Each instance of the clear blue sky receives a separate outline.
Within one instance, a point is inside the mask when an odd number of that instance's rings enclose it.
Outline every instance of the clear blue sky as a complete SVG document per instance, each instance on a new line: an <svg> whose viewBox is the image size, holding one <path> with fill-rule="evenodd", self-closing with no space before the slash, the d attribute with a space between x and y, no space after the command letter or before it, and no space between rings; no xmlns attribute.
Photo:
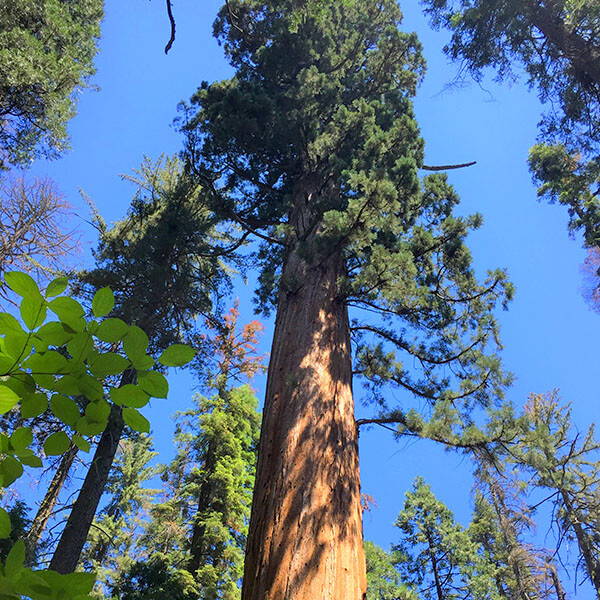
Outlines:
<svg viewBox="0 0 600 600"><path fill-rule="evenodd" d="M541 107L522 82L510 87L497 87L490 78L485 84L447 88L458 70L440 52L447 34L432 32L423 18L417 2L404 3L405 29L418 31L430 67L415 104L426 145L426 159L430 165L476 160L478 165L449 175L464 200L460 212L482 212L485 226L469 238L478 270L506 266L518 293L508 312L500 314L505 348L504 365L517 376L509 396L518 404L531 392L545 392L559 387L563 400L573 402L576 422L582 429L599 417L598 358L600 315L589 310L581 296L581 264L585 256L580 239L570 239L566 231L567 216L564 208L538 203L526 166L527 149L534 143ZM94 239L93 230L86 225L87 209L78 194L80 188L90 195L107 221L118 219L126 212L133 189L117 176L135 169L145 154L151 157L180 150L180 138L171 125L179 101L188 99L200 82L226 78L231 72L211 34L211 24L220 3L213 0L174 0L178 37L168 57L162 52L169 33L163 1L156 0L108 0L94 82L101 90L85 91L79 100L79 114L71 123L72 150L58 161L34 163L33 173L53 177L80 217L87 258ZM363 491L373 496L378 505L364 517L366 537L386 546L396 538L392 525L415 475L424 475L438 495L449 504L463 523L469 520L470 467L465 459L425 443L397 443L382 429L361 433L361 462ZM171 457L169 415L188 406L194 381L184 373L171 376L172 392L168 401L154 401L149 413L161 462ZM240 284L236 287L246 321L251 319L251 289ZM268 323L264 346L268 350L271 327ZM255 382L262 396L263 382Z"/></svg>

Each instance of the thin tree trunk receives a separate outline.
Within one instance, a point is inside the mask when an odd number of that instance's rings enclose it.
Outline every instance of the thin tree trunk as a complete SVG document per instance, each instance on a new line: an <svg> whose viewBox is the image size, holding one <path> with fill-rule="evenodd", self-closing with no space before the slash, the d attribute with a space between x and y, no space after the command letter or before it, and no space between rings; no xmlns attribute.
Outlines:
<svg viewBox="0 0 600 600"><path fill-rule="evenodd" d="M32 552L37 547L50 517L58 500L60 492L64 485L78 451L78 447L72 444L62 457L44 497L34 518L30 529L26 537L27 546Z"/></svg>
<svg viewBox="0 0 600 600"><path fill-rule="evenodd" d="M50 563L50 569L65 574L73 572L77 565L106 484L124 427L121 408L116 405L112 405L107 425L96 448L95 454L77 498L73 506ZM128 383L132 375L127 371L123 374L121 385Z"/></svg>
<svg viewBox="0 0 600 600"><path fill-rule="evenodd" d="M556 567L549 558L546 565L549 572L550 576L557 600L566 600L567 597L559 577Z"/></svg>
<svg viewBox="0 0 600 600"><path fill-rule="evenodd" d="M200 488L198 496L197 510L194 522L190 547L191 557L188 564L187 569L195 578L196 572L201 567L202 558L205 553L205 545L203 541L205 533L205 525L198 522L198 518L203 510L205 510L210 504L212 488L209 476L205 478ZM206 460L202 469L208 473L213 472L215 467L214 460L214 448L211 443L207 451Z"/></svg>
<svg viewBox="0 0 600 600"><path fill-rule="evenodd" d="M576 511L566 491L561 488L560 492L566 511L566 515L569 523L573 529L577 540L580 551L585 563L587 573L599 599L600 597L600 561L594 552L593 547L588 535L582 526Z"/></svg>
<svg viewBox="0 0 600 600"><path fill-rule="evenodd" d="M445 596L441 581L439 570L437 562L435 555L433 551L433 543L429 534L430 533L426 533L428 544L428 552L431 562L437 596L438 600L444 600Z"/></svg>
<svg viewBox="0 0 600 600"><path fill-rule="evenodd" d="M364 600L366 596L366 572L362 534L357 436L354 415L350 341L347 309L339 293L339 281L345 270L340 254L317 257L318 248L308 212L312 195L304 193L306 212L299 211L290 221L301 242L288 246L269 368L252 511L248 537L242 595L242 600Z"/></svg>

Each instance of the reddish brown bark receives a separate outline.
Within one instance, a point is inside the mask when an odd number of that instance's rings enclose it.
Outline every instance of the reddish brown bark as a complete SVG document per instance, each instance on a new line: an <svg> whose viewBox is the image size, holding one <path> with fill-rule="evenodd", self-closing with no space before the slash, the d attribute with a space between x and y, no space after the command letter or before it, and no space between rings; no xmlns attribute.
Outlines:
<svg viewBox="0 0 600 600"><path fill-rule="evenodd" d="M363 548L357 439L351 383L352 377L349 328L347 310L338 289L344 266L340 254L319 255L315 234L308 233L311 219L300 210L294 224L297 237L304 240L288 247L269 369L252 512L249 531L242 596L243 600L363 600L366 596L366 580ZM311 196L306 194L306 207L310 202Z"/></svg>

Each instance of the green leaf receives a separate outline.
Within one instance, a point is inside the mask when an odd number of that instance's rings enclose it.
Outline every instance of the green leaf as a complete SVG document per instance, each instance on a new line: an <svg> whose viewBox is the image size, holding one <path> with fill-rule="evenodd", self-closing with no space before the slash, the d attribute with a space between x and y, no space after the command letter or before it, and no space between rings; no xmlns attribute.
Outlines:
<svg viewBox="0 0 600 600"><path fill-rule="evenodd" d="M141 408L147 404L150 398L146 392L137 385L127 384L118 388L114 388L110 390L110 396L114 403L118 405L136 408Z"/></svg>
<svg viewBox="0 0 600 600"><path fill-rule="evenodd" d="M45 394L41 393L37 393L23 399L21 406L21 416L25 419L33 418L43 414L48 407L48 400Z"/></svg>
<svg viewBox="0 0 600 600"><path fill-rule="evenodd" d="M10 518L7 512L2 508L0 508L0 539L5 539L9 537L12 528Z"/></svg>
<svg viewBox="0 0 600 600"><path fill-rule="evenodd" d="M73 338L74 334L66 330L63 323L57 321L53 321L43 325L35 334L50 345L61 346L63 345Z"/></svg>
<svg viewBox="0 0 600 600"><path fill-rule="evenodd" d="M47 456L58 455L64 454L68 449L70 445L70 440L66 433L61 431L52 434L47 438L43 445L44 451Z"/></svg>
<svg viewBox="0 0 600 600"><path fill-rule="evenodd" d="M75 331L82 331L85 326L85 320L82 318L84 314L84 310L80 303L69 297L58 297L48 303L48 307L58 316L61 321Z"/></svg>
<svg viewBox="0 0 600 600"><path fill-rule="evenodd" d="M115 301L114 295L111 289L107 287L103 287L96 292L92 301L92 311L95 317L102 317L111 312L114 307Z"/></svg>
<svg viewBox="0 0 600 600"><path fill-rule="evenodd" d="M156 371L144 371L138 373L138 385L147 393L152 397L161 398L167 398L169 389L168 382L164 375Z"/></svg>
<svg viewBox="0 0 600 600"><path fill-rule="evenodd" d="M95 332L95 336L103 341L111 343L115 343L121 340L126 334L129 328L125 322L118 318L111 318L102 321Z"/></svg>
<svg viewBox="0 0 600 600"><path fill-rule="evenodd" d="M172 367L177 367L186 365L195 357L196 351L188 345L180 344L173 344L164 351L158 359L158 360L162 365Z"/></svg>
<svg viewBox="0 0 600 600"><path fill-rule="evenodd" d="M66 590L73 596L81 596L89 594L92 590L94 586L96 578L96 573L74 572L76 573L70 573L62 576L63 585L65 590Z"/></svg>
<svg viewBox="0 0 600 600"><path fill-rule="evenodd" d="M22 299L20 306L20 313L23 321L30 331L40 326L44 321L46 317L46 304L44 299L40 296L28 296Z"/></svg>
<svg viewBox="0 0 600 600"><path fill-rule="evenodd" d="M43 353L37 353L33 355L25 361L24 366L31 370L32 373L47 374L59 374L68 370L68 361L63 355L53 350L50 350Z"/></svg>
<svg viewBox="0 0 600 600"><path fill-rule="evenodd" d="M25 558L25 545L23 540L19 540L14 543L5 561L5 573L10 576L14 575L23 570Z"/></svg>
<svg viewBox="0 0 600 600"><path fill-rule="evenodd" d="M90 443L84 438L79 434L75 434L72 439L72 441L81 451L86 452L86 453L90 451L91 447Z"/></svg>
<svg viewBox="0 0 600 600"><path fill-rule="evenodd" d="M129 427L135 431L142 433L150 433L150 423L139 411L134 408L123 408L123 417L124 421Z"/></svg>
<svg viewBox="0 0 600 600"><path fill-rule="evenodd" d="M12 456L6 456L0 463L0 475L2 479L2 487L8 487L15 481L23 474L23 468L20 462Z"/></svg>
<svg viewBox="0 0 600 600"><path fill-rule="evenodd" d="M74 427L81 415L79 409L73 400L65 396L58 394L52 396L50 403L50 407L55 416L59 418L64 423L72 427Z"/></svg>
<svg viewBox="0 0 600 600"><path fill-rule="evenodd" d="M30 338L30 335L22 331L17 332L15 331L11 331L4 336L4 352L12 357L16 361L20 361L26 358L30 353L32 346Z"/></svg>
<svg viewBox="0 0 600 600"><path fill-rule="evenodd" d="M79 387L80 393L86 397L91 400L99 400L103 398L103 388L101 383L95 378L88 375L84 375L79 378Z"/></svg>
<svg viewBox="0 0 600 600"><path fill-rule="evenodd" d="M0 414L4 414L11 410L19 401L19 396L11 389L5 385L0 385Z"/></svg>
<svg viewBox="0 0 600 600"><path fill-rule="evenodd" d="M21 456L20 457L21 462L26 465L33 468L39 468L43 466L42 460L38 457L32 454L33 455L29 455Z"/></svg>
<svg viewBox="0 0 600 600"><path fill-rule="evenodd" d="M32 431L30 427L19 427L14 431L10 437L10 442L14 450L18 452L25 450L32 443L33 439L33 435Z"/></svg>
<svg viewBox="0 0 600 600"><path fill-rule="evenodd" d="M137 326L130 326L123 341L123 347L128 357L132 360L137 357L145 355L149 343L149 339L146 333L142 329Z"/></svg>
<svg viewBox="0 0 600 600"><path fill-rule="evenodd" d="M79 380L75 377L71 375L65 375L56 381L56 383L52 386L52 390L68 396L72 396L80 394L80 389Z"/></svg>
<svg viewBox="0 0 600 600"><path fill-rule="evenodd" d="M82 361L86 359L94 348L93 338L86 332L77 333L67 344L67 348L71 356L78 361Z"/></svg>
<svg viewBox="0 0 600 600"><path fill-rule="evenodd" d="M15 271L11 272L5 273L4 278L9 288L22 297L33 297L42 295L35 281L28 274L21 272Z"/></svg>
<svg viewBox="0 0 600 600"><path fill-rule="evenodd" d="M110 411L110 405L106 400L102 399L97 401L91 402L86 406L85 410L85 414L89 421L100 423L105 425L109 415Z"/></svg>
<svg viewBox="0 0 600 600"><path fill-rule="evenodd" d="M0 334L5 334L11 332L11 331L22 332L24 333L22 328L18 321L15 317L8 313L4 312L0 312Z"/></svg>
<svg viewBox="0 0 600 600"><path fill-rule="evenodd" d="M61 294L66 290L68 283L68 279L65 277L59 277L50 282L47 287L45 293L46 298L57 296Z"/></svg>
<svg viewBox="0 0 600 600"><path fill-rule="evenodd" d="M90 365L90 369L93 375L100 378L106 377L112 375L116 375L121 373L130 366L130 362L126 359L118 354L111 352L98 355L97 359Z"/></svg>

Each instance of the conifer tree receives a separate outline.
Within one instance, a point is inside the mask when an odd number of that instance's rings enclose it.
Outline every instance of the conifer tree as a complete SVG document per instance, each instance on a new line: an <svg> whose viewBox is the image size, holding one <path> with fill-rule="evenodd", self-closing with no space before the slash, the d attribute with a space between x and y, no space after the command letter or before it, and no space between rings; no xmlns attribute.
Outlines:
<svg viewBox="0 0 600 600"><path fill-rule="evenodd" d="M202 188L185 176L177 159L165 159L154 165L147 161L143 164L136 182L138 189L127 217L109 230L101 219L97 219L101 234L99 246L95 254L96 268L81 274L82 294L107 286L114 291L117 303L112 315L117 326L120 318L138 326L143 344L153 353L158 353L172 343L185 340L198 314L207 316L227 279L221 267L221 255L225 250L220 239L216 239L214 214L206 205ZM120 406L113 404L107 425L100 438L92 461L52 558L51 568L61 573L69 573L75 569L105 487L125 424ZM121 386L133 384L133 371L126 371L121 381ZM156 386L155 380L139 381L140 386ZM166 396L165 384L159 384L161 395Z"/></svg>
<svg viewBox="0 0 600 600"><path fill-rule="evenodd" d="M11 0L0 3L0 170L12 164L25 164L38 155L52 156L61 152L67 144L66 122L74 115L76 92L83 88L94 71L92 62L97 50L96 43L100 33L100 23L103 13L103 0Z"/></svg>
<svg viewBox="0 0 600 600"><path fill-rule="evenodd" d="M362 377L376 398L387 383L407 391L407 409L413 395L431 402L436 417L454 425L470 418L470 407L498 398L506 382L496 355L497 326L491 311L511 292L501 271L492 272L483 284L475 278L464 237L482 222L479 216L460 218L451 213L459 200L442 173L419 180L417 172L423 165L423 149L410 101L424 68L416 36L399 32L400 12L395 0L294 1L229 0L215 22L215 33L236 73L230 80L202 85L184 113L189 168L211 192L221 214L261 240L258 302L263 310L278 309L270 362L255 492L246 559L242 599L311 598L361 600L366 592L357 449L352 390L353 373Z"/></svg>
<svg viewBox="0 0 600 600"><path fill-rule="evenodd" d="M177 453L171 464L164 468L162 476L167 488L164 501L151 508L151 519L139 542L143 560L136 563L117 578L114 589L123 595L118 598L151 598L152 580L156 579L161 569L169 574L168 584L181 598L190 593L203 600L238 600L240 593L238 583L243 573L243 559L254 477L260 415L257 411L257 399L251 388L243 383L262 370L262 357L256 352L257 336L263 325L254 321L240 329L238 322L239 312L235 306L217 327L209 324L212 360L202 366L206 387L214 394L195 397L193 409L179 413L176 437ZM189 578L180 572L185 567Z"/></svg>
<svg viewBox="0 0 600 600"><path fill-rule="evenodd" d="M415 592L402 583L402 579L400 573L394 565L395 555L386 551L372 542L365 541L365 552L367 579L367 600L417 600L418 597Z"/></svg>
<svg viewBox="0 0 600 600"><path fill-rule="evenodd" d="M586 577L600 597L600 463L599 459L600 443L595 439L593 426L581 433L573 431L570 408L560 405L556 394L531 396L526 408L530 421L530 425L519 446L511 452L510 460L529 475L530 485L545 492L545 498L553 503L554 524L558 526L559 540L566 536L574 540L578 546L580 560L583 564Z"/></svg>
<svg viewBox="0 0 600 600"><path fill-rule="evenodd" d="M598 25L600 10L595 0L507 0L500 2L493 0L425 0L426 10L436 27L444 26L452 29L452 39L445 49L451 57L462 61L462 65L479 80L487 66L495 69L499 80L512 80L523 66L530 87L536 87L541 100L552 107L541 122L540 143L532 148L530 155L530 167L539 186L538 195L568 207L571 230L582 229L587 247L600 247L600 199L598 195L600 176L600 31Z"/></svg>
<svg viewBox="0 0 600 600"><path fill-rule="evenodd" d="M478 544L471 539L468 532L455 522L451 511L433 495L432 491L422 478L417 478L411 491L407 493L404 508L399 515L396 525L402 532L402 541L396 548L399 555L398 566L405 582L419 590L420 597L426 600L451 600L465 598L472 600L496 600L502 597L495 586L496 567L480 551Z"/></svg>

